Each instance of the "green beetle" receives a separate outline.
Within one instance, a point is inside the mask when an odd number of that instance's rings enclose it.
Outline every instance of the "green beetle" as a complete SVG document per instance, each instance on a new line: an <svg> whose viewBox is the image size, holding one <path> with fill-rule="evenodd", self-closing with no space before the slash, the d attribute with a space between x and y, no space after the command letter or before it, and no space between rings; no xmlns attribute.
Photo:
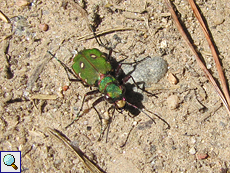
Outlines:
<svg viewBox="0 0 230 173"><path fill-rule="evenodd" d="M93 86L98 87L97 91L86 94L87 95L93 94L98 91L102 93L104 98L110 103L114 103L119 110L125 106L124 90L125 92L124 86L120 85L116 78L110 74L112 70L112 69L111 65L109 61L107 61L105 56L102 52L95 48L93 49L86 49L79 53L74 59L74 63L72 67L76 75L81 79L83 83L89 86Z"/></svg>
<svg viewBox="0 0 230 173"><path fill-rule="evenodd" d="M88 95L92 95L98 93L102 93L102 96L95 101L92 105L101 120L102 120L100 115L95 106L102 101L105 100L112 104L112 107L118 110L123 110L126 104L133 107L146 115L154 122L155 122L148 114L134 105L126 101L125 96L125 88L123 84L127 82L131 77L135 84L136 84L132 76L128 76L122 79L121 85L116 76L119 72L121 68L121 63L115 71L115 75L110 62L102 52L95 48L93 49L86 49L78 53L78 55L74 58L72 68L74 72L70 69L63 63L59 60L50 52L49 52L53 57L59 61L68 73L69 72L74 75L77 79L77 81L81 81L85 86L93 86L99 88L89 92L85 94L82 103L80 110L77 116L79 116L80 112L82 111L85 99ZM76 119L72 123L67 126L68 127L73 124ZM69 76L67 77L71 80Z"/></svg>

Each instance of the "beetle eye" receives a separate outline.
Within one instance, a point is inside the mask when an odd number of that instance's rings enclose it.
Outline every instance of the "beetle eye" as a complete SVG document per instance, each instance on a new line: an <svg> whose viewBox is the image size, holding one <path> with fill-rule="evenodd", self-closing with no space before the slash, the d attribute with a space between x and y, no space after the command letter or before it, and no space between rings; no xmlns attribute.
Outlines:
<svg viewBox="0 0 230 173"><path fill-rule="evenodd" d="M109 103L113 103L113 99L107 95L106 94L105 98Z"/></svg>

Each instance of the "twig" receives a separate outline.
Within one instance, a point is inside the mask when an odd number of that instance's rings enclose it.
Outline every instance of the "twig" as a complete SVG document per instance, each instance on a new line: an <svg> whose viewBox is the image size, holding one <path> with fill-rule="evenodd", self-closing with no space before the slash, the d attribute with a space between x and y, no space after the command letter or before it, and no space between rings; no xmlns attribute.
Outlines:
<svg viewBox="0 0 230 173"><path fill-rule="evenodd" d="M51 57L45 58L45 59L44 61L36 66L28 80L27 87L29 90L32 90L34 83L36 82L43 70L46 65L53 57L49 56Z"/></svg>
<svg viewBox="0 0 230 173"><path fill-rule="evenodd" d="M207 69L205 65L203 63L199 57L199 56L196 50L193 45L188 38L179 21L175 12L172 7L170 0L165 0L166 5L168 6L169 10L171 13L177 27L182 36L188 45L190 47L196 58L196 60L200 67L204 72L206 76L210 82L213 86L227 110L229 115L230 115L230 109L228 104L222 92L218 86L214 79Z"/></svg>
<svg viewBox="0 0 230 173"><path fill-rule="evenodd" d="M95 34L98 36L105 35L103 34L111 33L117 31L134 30L144 30L142 29L136 29L128 27L125 28L115 28L102 31L96 31L96 32L91 34L87 34L83 36L78 37L77 40L81 41L84 40L90 39L95 37L94 33ZM72 1L70 1L71 5L79 11L82 15L82 16L85 20L90 31L94 31L92 29L92 24L91 26L90 22L88 18L88 14L87 11L82 8L79 4ZM146 31L145 29L144 31Z"/></svg>

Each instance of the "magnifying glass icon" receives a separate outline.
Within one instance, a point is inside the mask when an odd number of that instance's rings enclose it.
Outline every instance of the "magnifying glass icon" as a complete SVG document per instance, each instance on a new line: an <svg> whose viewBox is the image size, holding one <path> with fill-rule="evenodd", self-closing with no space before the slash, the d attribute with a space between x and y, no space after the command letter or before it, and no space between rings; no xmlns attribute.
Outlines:
<svg viewBox="0 0 230 173"><path fill-rule="evenodd" d="M8 154L4 156L3 160L4 164L8 166L12 166L16 171L18 168L15 164L15 159L13 155L9 154Z"/></svg>

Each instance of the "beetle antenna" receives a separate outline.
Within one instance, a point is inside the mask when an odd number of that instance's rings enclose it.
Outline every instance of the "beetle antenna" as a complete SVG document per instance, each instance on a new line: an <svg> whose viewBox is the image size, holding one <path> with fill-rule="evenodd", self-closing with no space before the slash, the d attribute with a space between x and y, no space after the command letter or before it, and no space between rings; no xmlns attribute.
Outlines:
<svg viewBox="0 0 230 173"><path fill-rule="evenodd" d="M55 57L54 53L53 55L50 51L47 51L50 55L58 61L64 68L67 74L69 80L72 81L72 80L69 75L70 72L76 79L78 79L78 78L74 72L68 67L60 60L56 57Z"/></svg>
<svg viewBox="0 0 230 173"><path fill-rule="evenodd" d="M95 39L99 46L101 46L108 50L112 50L112 47L109 47L107 46L103 43L102 42L100 38L100 37L97 36L95 32L95 28L91 25L90 26L92 31Z"/></svg>
<svg viewBox="0 0 230 173"><path fill-rule="evenodd" d="M143 110L132 104L126 101L126 102L128 105L133 107L139 111L143 113L148 117L156 124L155 120Z"/></svg>

